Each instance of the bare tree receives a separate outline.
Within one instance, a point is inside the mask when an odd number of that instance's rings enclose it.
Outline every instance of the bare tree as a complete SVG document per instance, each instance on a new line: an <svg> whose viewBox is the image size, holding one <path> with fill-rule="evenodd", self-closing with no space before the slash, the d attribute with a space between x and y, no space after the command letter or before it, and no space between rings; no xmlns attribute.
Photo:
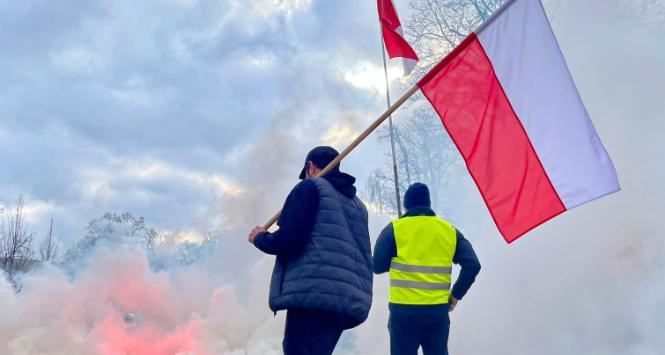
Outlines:
<svg viewBox="0 0 665 355"><path fill-rule="evenodd" d="M203 240L199 242L184 242L179 244L179 249L177 259L178 263L182 265L188 265L193 263L200 259L205 255L211 253L215 245L216 240L213 233L206 233Z"/></svg>
<svg viewBox="0 0 665 355"><path fill-rule="evenodd" d="M102 237L108 237L112 235L130 241L132 240L138 243L145 249L153 249L158 233L153 229L148 227L145 222L144 217L136 217L130 213L126 212L121 214L107 212L102 217L89 222L88 227L88 233L87 237L95 239Z"/></svg>
<svg viewBox="0 0 665 355"><path fill-rule="evenodd" d="M459 179L459 172L463 171L453 143L445 131L439 118L422 96L417 95L408 103L411 114L396 121L395 128L396 157L398 165L400 191L404 191L412 182L422 182L428 184L434 209L439 206L441 192L446 185ZM412 11L406 25L409 39L422 59L412 76L413 81L422 76L495 11L502 4L504 0L411 0L409 4ZM394 187L394 179L389 169L391 165L387 164L372 173L368 179L366 187L367 198L372 205L381 212L396 214L396 207L393 195ZM381 129L379 137L380 141L387 142L389 138L389 130Z"/></svg>
<svg viewBox="0 0 665 355"><path fill-rule="evenodd" d="M640 1L630 0L621 1L618 13L614 20L618 22L627 22L637 27L651 27L665 24L665 1L661 0L642 0Z"/></svg>
<svg viewBox="0 0 665 355"><path fill-rule="evenodd" d="M24 199L22 195L18 199L15 209L9 211L8 215L4 217L0 226L0 260L3 268L11 281L14 282L14 277L17 272L26 271L34 262L34 250L32 246L33 240L33 234L28 231L25 222Z"/></svg>
<svg viewBox="0 0 665 355"><path fill-rule="evenodd" d="M146 250L153 250L159 237L159 233L155 230L147 226L143 217L136 217L130 213L117 214L108 212L101 217L90 221L87 227L87 234L85 237L73 244L71 248L67 250L63 256L64 262L68 263L76 261L90 255L98 243L102 242L110 245L131 244L137 245Z"/></svg>
<svg viewBox="0 0 665 355"><path fill-rule="evenodd" d="M434 207L438 207L442 191L448 183L458 180L459 174L463 171L452 140L445 132L439 119L422 99L412 104L413 108L411 116L400 121L395 127L395 139L400 191L404 192L411 183L422 182L429 184L431 196ZM390 159L388 155L385 167L375 170L369 177L366 187L366 196L375 209L384 213L397 214L394 196L394 177L391 171ZM386 127L379 130L379 139L386 142L389 138L389 131Z"/></svg>
<svg viewBox="0 0 665 355"><path fill-rule="evenodd" d="M420 58L415 78L419 78L463 40L470 33L474 30L505 2L505 0L410 0L409 5L412 13L406 24L406 33ZM617 6L617 14L613 20L631 22L638 26L652 26L665 24L665 0L619 0ZM556 16L559 11L560 0L542 0L549 16Z"/></svg>
<svg viewBox="0 0 665 355"><path fill-rule="evenodd" d="M53 261L57 256L58 248L58 244L57 240L53 236L53 218L51 218L49 230L47 235L43 242L40 244L39 251L40 257L42 261Z"/></svg>
<svg viewBox="0 0 665 355"><path fill-rule="evenodd" d="M485 20L502 4L505 0L411 0L409 6L412 11L411 15L406 24L407 34L421 60L419 63L415 78L423 75L435 64L460 43L467 35L473 31Z"/></svg>

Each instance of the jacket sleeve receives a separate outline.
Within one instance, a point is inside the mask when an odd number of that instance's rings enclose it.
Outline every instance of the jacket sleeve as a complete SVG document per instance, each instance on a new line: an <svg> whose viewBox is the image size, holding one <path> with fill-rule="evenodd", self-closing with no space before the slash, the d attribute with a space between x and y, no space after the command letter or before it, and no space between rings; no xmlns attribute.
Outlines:
<svg viewBox="0 0 665 355"><path fill-rule="evenodd" d="M461 271L452 289L452 294L456 299L461 300L474 282L481 268L479 261L471 244L463 235L461 232L457 231L457 244L455 254L453 258L453 263L461 265Z"/></svg>
<svg viewBox="0 0 665 355"><path fill-rule="evenodd" d="M303 180L297 185L293 189L287 197L281 214L277 224L280 227L274 233L266 232L257 235L254 244L257 248L265 253L280 256L291 256L296 254L301 251L309 239L313 228L319 203L319 195L318 190L312 182L307 180Z"/></svg>
<svg viewBox="0 0 665 355"><path fill-rule="evenodd" d="M373 269L374 273L379 274L389 271L392 258L397 256L397 251L394 233L394 229L392 223L389 223L382 231L377 239L374 249L373 262Z"/></svg>

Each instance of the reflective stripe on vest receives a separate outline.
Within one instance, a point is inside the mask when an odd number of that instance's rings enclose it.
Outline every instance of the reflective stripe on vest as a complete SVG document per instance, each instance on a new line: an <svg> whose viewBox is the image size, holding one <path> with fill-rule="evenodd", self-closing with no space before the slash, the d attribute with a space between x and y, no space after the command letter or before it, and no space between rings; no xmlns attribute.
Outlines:
<svg viewBox="0 0 665 355"><path fill-rule="evenodd" d="M456 247L456 229L447 222L435 216L413 216L400 219L393 222L394 233L397 250L397 256L392 259L390 270L390 302L396 304L429 305L447 303L450 295L452 260Z"/></svg>

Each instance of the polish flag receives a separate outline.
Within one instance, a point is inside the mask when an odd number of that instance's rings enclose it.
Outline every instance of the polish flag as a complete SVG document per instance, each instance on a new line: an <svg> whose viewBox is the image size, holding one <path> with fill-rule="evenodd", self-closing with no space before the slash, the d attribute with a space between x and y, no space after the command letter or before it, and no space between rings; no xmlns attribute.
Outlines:
<svg viewBox="0 0 665 355"><path fill-rule="evenodd" d="M394 58L399 57L403 58L404 71L404 75L408 75L415 66L419 59L415 52L404 38L399 19L392 0L377 0L377 4L384 42L388 53L389 58Z"/></svg>
<svg viewBox="0 0 665 355"><path fill-rule="evenodd" d="M572 208L620 190L615 169L596 132L573 81L542 6L540 0L510 0L476 31L468 37L418 82L418 86L437 112L460 152L501 234L509 244L546 221Z"/></svg>

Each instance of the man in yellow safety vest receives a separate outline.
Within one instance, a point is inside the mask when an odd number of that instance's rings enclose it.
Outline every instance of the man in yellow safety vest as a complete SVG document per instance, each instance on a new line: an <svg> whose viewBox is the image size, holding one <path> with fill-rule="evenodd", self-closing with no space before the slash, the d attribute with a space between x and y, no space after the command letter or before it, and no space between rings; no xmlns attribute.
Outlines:
<svg viewBox="0 0 665 355"><path fill-rule="evenodd" d="M429 190L425 184L415 183L410 186L404 196L405 215L384 228L376 242L373 258L373 270L378 274L390 271L390 290L389 303L390 315L389 326L391 355L416 355L420 346L426 355L448 355L447 344L450 322L448 313L454 309L473 283L481 267L477 257L469 241L455 228L451 224L436 216L431 207ZM451 272L453 263L461 265L460 274L451 290Z"/></svg>

